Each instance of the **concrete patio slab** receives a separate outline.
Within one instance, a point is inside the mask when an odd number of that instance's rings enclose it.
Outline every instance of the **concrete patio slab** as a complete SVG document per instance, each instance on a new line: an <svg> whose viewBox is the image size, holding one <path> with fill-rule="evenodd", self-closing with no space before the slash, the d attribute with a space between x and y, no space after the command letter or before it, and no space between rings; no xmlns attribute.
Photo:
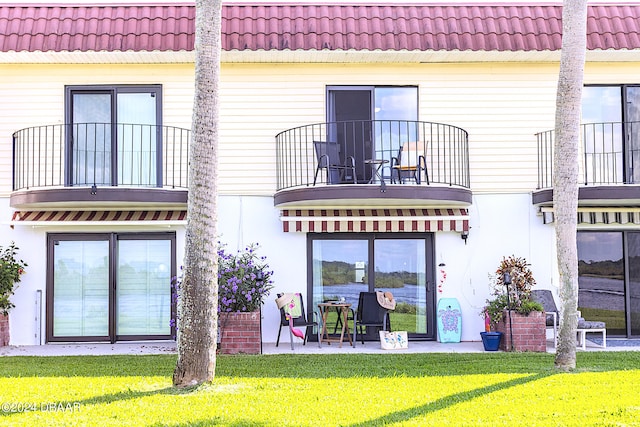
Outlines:
<svg viewBox="0 0 640 427"><path fill-rule="evenodd" d="M296 341L292 351L289 341L281 342L277 348L274 343L263 343L262 353L267 355L276 354L353 354L357 353L370 354L435 353L484 353L481 341L466 341L458 343L442 343L431 341L410 341L407 349L387 350L382 350L379 342L367 342L363 345L359 341L354 348L345 342L341 348L336 342L329 345L325 343L320 347L314 341L302 346L302 341ZM10 346L0 347L0 356L63 356L86 355L134 355L157 354L177 354L176 343L171 341L143 341L145 342L107 343L77 343L53 344L26 346ZM616 346L616 339L607 340L607 348L602 348L596 343L587 340L586 351L640 351L640 340L622 340ZM552 341L547 341L547 353L555 353Z"/></svg>

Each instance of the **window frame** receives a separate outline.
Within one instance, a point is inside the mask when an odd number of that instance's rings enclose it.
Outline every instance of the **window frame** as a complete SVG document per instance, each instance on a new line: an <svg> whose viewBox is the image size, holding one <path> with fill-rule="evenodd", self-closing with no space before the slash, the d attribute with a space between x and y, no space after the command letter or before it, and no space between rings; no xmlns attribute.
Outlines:
<svg viewBox="0 0 640 427"><path fill-rule="evenodd" d="M171 244L170 254L171 266L170 277L175 278L177 274L177 265L176 232L124 232L102 233L71 233L55 232L47 233L46 240L47 244L46 279L46 313L45 318L46 342L77 342L100 341L107 342L143 340L168 340L175 337L176 331L175 321L177 310L176 301L174 297L175 289L175 283L171 282L170 315L171 319L169 335L118 335L116 329L117 315L116 317L117 303L116 293L117 287L118 249L118 241L125 240L169 240ZM109 305L108 336L54 336L54 246L59 240L70 241L109 241L109 258L108 262L109 278Z"/></svg>
<svg viewBox="0 0 640 427"><path fill-rule="evenodd" d="M117 127L117 94L136 93L153 93L156 98L155 125L157 130L162 129L163 123L162 119L163 101L161 84L125 84L121 85L100 84L96 85L65 85L65 104L64 108L65 122L69 129L66 133L66 147L73 147L72 139L73 111L74 105L73 100L74 94L109 94L111 105L111 168L110 172L111 178L111 186L118 186L118 150L117 142L118 138ZM73 183L74 162L72 149L66 148L64 155L65 168L66 172L64 178L66 187L85 184L77 184ZM156 183L156 187L162 187L162 132L156 132Z"/></svg>
<svg viewBox="0 0 640 427"><path fill-rule="evenodd" d="M375 278L375 240L387 240L412 239L425 241L425 253L426 321L427 333L410 334L411 340L437 340L437 317L436 308L437 300L435 254L435 233L410 233L406 232L392 233L339 233L307 233L307 307L315 308L313 291L314 287L313 266L313 242L317 240L364 240L368 242L367 277ZM375 282L370 282L368 286L370 291L375 288Z"/></svg>

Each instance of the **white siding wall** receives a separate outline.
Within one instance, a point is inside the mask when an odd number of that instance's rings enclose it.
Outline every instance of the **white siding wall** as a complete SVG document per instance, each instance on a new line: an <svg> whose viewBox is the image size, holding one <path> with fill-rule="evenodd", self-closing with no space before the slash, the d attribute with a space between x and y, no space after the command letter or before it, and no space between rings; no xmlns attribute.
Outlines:
<svg viewBox="0 0 640 427"><path fill-rule="evenodd" d="M233 247L259 241L275 273L276 291L306 291L306 237L298 233L284 234L271 196L275 190L275 134L292 127L325 121L325 91L327 85L418 85L420 101L419 120L447 123L467 129L470 136L471 180L474 197L470 212L471 232L466 246L457 233L436 233L436 263L445 262L448 276L444 292L438 297L458 297L463 307L463 340L476 340L483 325L478 313L488 294L488 274L494 270L502 257L513 254L527 257L540 287L550 288L557 284L552 226L544 225L531 204L530 191L536 187L536 132L553 128L557 64L493 64L411 64L389 65L305 64L224 64L221 88L220 205L219 215L221 239ZM36 290L45 288L45 234L51 229L7 225L11 212L8 199L11 188L11 134L21 128L64 122L64 85L88 84L163 84L163 124L190 128L193 93L193 65L0 65L0 214L1 246L16 241L29 268L13 300L20 307L11 314L12 344L35 344L34 301ZM618 63L613 66L603 63L586 66L585 83L639 83L636 74L639 64ZM275 341L279 314L271 300L264 307L263 332L265 342ZM178 263L182 263L183 229L178 229ZM94 227L75 231L101 231Z"/></svg>
<svg viewBox="0 0 640 427"><path fill-rule="evenodd" d="M222 73L221 96L220 194L272 195L275 190L275 134L297 126L325 121L326 85L417 85L419 89L419 119L455 125L469 131L471 182L474 193L532 191L537 183L536 132L553 128L557 68L555 64L472 63L456 64L349 65L345 64L224 64ZM7 195L11 184L11 133L25 127L64 122L64 85L88 84L163 84L163 119L165 125L190 128L193 96L193 65L150 65L3 65L0 70L0 194ZM604 64L589 64L585 81L589 83L637 83L634 76L639 64L618 64L613 68Z"/></svg>

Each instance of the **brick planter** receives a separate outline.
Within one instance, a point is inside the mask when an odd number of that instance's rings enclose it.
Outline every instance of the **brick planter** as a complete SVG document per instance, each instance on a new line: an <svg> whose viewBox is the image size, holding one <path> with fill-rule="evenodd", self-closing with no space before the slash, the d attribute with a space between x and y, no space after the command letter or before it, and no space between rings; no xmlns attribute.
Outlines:
<svg viewBox="0 0 640 427"><path fill-rule="evenodd" d="M0 346L5 346L9 345L10 338L9 321L9 317L5 315L0 315Z"/></svg>
<svg viewBox="0 0 640 427"><path fill-rule="evenodd" d="M220 313L219 320L219 335L218 350L220 354L261 354L262 350L261 331L261 318L260 311L245 313Z"/></svg>
<svg viewBox="0 0 640 427"><path fill-rule="evenodd" d="M513 341L513 351L546 352L546 320L545 313L535 311L525 315L512 311L511 314ZM511 350L511 333L509 325L509 311L504 311L503 316L503 320L496 325L496 331L503 333L500 349L504 351Z"/></svg>

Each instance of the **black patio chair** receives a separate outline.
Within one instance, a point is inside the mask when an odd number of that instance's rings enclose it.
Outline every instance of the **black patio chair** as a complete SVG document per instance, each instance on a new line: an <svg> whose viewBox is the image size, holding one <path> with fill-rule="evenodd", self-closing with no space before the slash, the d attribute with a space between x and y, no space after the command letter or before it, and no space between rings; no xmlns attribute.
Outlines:
<svg viewBox="0 0 640 427"><path fill-rule="evenodd" d="M364 332L363 328L376 328L376 333L381 330L391 331L390 320L388 310L380 306L378 302L376 292L360 292L359 297L358 305L355 311L354 316L353 347L355 347L357 339L358 330L359 332L362 344L364 344Z"/></svg>
<svg viewBox="0 0 640 427"><path fill-rule="evenodd" d="M554 346L555 348L557 345L557 330L559 322L559 314L552 292L549 290L531 290L531 299L541 304L546 314L546 328L553 328Z"/></svg>
<svg viewBox="0 0 640 427"><path fill-rule="evenodd" d="M317 160L317 165L314 178L314 186L316 183L318 175L321 169L326 170L326 184L357 183L355 164L355 159L351 156L347 156L344 163L340 161L340 146L335 142L315 141L313 142Z"/></svg>
<svg viewBox="0 0 640 427"><path fill-rule="evenodd" d="M320 315L315 311L307 313L305 310L304 301L301 294L294 294L298 297L301 310L301 317L293 318L293 327L306 328L303 341L303 345L306 345L309 334L312 330L308 329L315 327L318 339L318 346L320 346ZM293 341L293 334L289 327L289 322L284 308L280 308L281 320L276 343L276 347L278 347L282 328L283 326L288 328L290 337L291 349L294 350ZM282 292L276 295L279 299L283 294Z"/></svg>

